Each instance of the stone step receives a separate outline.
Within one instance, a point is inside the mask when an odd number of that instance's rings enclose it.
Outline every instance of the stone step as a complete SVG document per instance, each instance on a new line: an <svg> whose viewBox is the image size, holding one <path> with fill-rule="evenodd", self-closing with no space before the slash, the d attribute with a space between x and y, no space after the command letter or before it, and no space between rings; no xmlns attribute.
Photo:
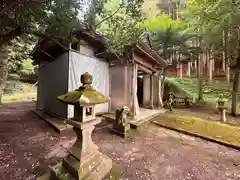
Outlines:
<svg viewBox="0 0 240 180"><path fill-rule="evenodd" d="M62 133L68 130L72 129L72 126L67 124L64 120L65 119L61 119L55 116L49 114L41 110L37 109L32 111L34 112L34 113L44 120L51 126L59 133Z"/></svg>
<svg viewBox="0 0 240 180"><path fill-rule="evenodd" d="M139 128L144 125L150 122L150 120L154 118L163 113L164 112L160 112L158 113L157 113L151 116L149 116L146 118L135 121L130 121L130 126L132 129L136 129Z"/></svg>

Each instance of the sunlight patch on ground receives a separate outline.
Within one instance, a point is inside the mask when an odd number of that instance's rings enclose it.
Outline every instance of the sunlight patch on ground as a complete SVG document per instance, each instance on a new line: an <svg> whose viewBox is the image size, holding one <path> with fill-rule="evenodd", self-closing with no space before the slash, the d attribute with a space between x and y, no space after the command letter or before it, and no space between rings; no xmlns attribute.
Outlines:
<svg viewBox="0 0 240 180"><path fill-rule="evenodd" d="M13 92L11 93L5 93L3 96L2 100L4 104L8 103L17 102L31 102L36 100L37 94L37 89L36 87L32 87L32 84L25 83L18 81L8 81L8 84L13 84L12 87L13 85L12 89L8 88Z"/></svg>

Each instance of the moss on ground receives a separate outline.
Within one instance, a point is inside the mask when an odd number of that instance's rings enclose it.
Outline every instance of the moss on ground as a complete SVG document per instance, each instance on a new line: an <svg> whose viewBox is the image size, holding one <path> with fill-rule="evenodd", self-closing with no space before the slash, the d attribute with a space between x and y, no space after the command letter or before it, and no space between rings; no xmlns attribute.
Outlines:
<svg viewBox="0 0 240 180"><path fill-rule="evenodd" d="M234 126L213 121L210 121L199 117L183 115L178 112L173 112L171 113L166 113L157 117L152 120L155 124L169 128L195 135L215 141L229 145L237 147L240 147L240 127L238 126Z"/></svg>

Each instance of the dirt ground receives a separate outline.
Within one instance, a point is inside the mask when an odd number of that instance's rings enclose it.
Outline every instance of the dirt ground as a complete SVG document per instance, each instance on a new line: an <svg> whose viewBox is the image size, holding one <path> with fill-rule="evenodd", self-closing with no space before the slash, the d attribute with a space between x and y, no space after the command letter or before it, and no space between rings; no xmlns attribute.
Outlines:
<svg viewBox="0 0 240 180"><path fill-rule="evenodd" d="M240 152L233 149L197 138L192 137L150 125L133 134L129 139L124 140L117 136L110 134L104 123L99 125L93 134L93 139L100 148L101 151L113 159L114 164L122 174L118 179L131 180L230 180L240 180ZM53 165L59 161L65 155L67 150L75 140L74 133L70 132L59 135L50 127L29 110L34 108L34 103L17 103L0 107L0 180L34 180L40 175L47 171L49 165Z"/></svg>

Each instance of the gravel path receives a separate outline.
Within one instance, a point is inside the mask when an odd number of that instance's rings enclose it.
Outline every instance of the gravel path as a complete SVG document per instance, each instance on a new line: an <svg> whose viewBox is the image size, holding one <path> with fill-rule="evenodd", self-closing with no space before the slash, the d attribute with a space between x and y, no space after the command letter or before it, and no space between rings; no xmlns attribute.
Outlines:
<svg viewBox="0 0 240 180"><path fill-rule="evenodd" d="M154 125L150 125L135 133L129 139L125 140L117 136L110 134L108 129L99 127L93 134L93 139L99 146L101 151L113 159L114 164L122 173L119 179L138 180L236 180L240 180L240 152L214 143L195 138L171 131L160 128ZM54 164L66 155L66 151L74 141L74 133L70 132L61 136L56 133L43 121L30 112L30 109L35 107L33 103L18 103L0 107L0 180L35 180L36 177L48 170L48 165Z"/></svg>

